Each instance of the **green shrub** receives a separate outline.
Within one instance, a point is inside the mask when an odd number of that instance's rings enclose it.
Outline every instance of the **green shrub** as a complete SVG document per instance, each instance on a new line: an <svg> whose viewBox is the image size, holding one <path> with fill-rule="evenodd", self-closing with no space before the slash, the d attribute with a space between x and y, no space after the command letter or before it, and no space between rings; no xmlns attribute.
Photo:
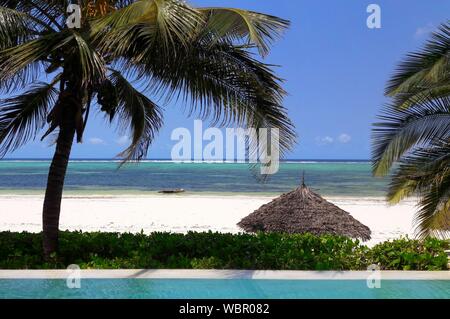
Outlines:
<svg viewBox="0 0 450 319"><path fill-rule="evenodd" d="M193 269L221 269L223 266L223 262L215 257L204 257L199 259L197 258L192 259L191 264L191 265Z"/></svg>
<svg viewBox="0 0 450 319"><path fill-rule="evenodd" d="M448 257L445 251L449 246L449 242L432 238L425 239L424 241L414 240L406 238L402 238L397 240L384 242L373 247L369 252L369 258L373 264L378 264L382 269L389 270L445 270L447 267Z"/></svg>
<svg viewBox="0 0 450 319"><path fill-rule="evenodd" d="M0 269L42 269L65 268L70 264L77 264L82 268L115 269L137 269L141 268L154 269L261 269L274 270L278 269L289 270L365 270L371 264L378 264L382 269L427 270L447 269L447 257L444 250L448 248L448 241L429 239L423 241L411 240L406 238L380 244L370 249L356 240L338 236L316 236L308 234L282 234L274 233L253 235L249 234L227 234L207 232L203 233L174 234L168 233L139 234L60 232L60 249L53 262L45 262L42 256L42 234L0 232Z"/></svg>

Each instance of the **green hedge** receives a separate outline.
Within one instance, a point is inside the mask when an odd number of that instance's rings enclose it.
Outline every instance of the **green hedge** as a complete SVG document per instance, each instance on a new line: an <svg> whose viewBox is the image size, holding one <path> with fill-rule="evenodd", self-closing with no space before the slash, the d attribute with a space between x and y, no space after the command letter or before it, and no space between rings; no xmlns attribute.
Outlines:
<svg viewBox="0 0 450 319"><path fill-rule="evenodd" d="M370 249L356 240L337 236L316 236L308 234L297 235L279 234L274 233L253 235L245 234L198 233L178 234L165 233L137 234L62 232L60 236L60 249L53 262L47 264L42 257L42 234L0 232L0 269L37 269L64 268L71 264L77 264L82 268L114 269L159 268L174 269L178 268L191 269L272 269L295 270L366 270L368 265L377 264L383 269L390 270L447 270L447 256L444 250L448 248L450 242L434 239L428 239L424 241L411 240L406 238L380 244Z"/></svg>

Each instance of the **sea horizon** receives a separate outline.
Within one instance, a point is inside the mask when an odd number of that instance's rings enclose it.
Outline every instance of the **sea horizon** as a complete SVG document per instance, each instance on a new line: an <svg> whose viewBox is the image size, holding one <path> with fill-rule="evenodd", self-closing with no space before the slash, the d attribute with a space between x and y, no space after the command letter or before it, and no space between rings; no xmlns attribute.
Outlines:
<svg viewBox="0 0 450 319"><path fill-rule="evenodd" d="M168 158L148 158L137 161L131 161L131 163L138 162L173 162L180 163L178 162L209 163L237 163L242 164L249 163L248 161L234 160L225 159L221 160L199 160L195 159L181 160L175 160ZM305 159L280 159L280 163L287 163L291 162L298 163L312 163L316 162L320 163L333 162L349 163L354 162L359 163L370 162L373 160L367 159L321 159L313 158L309 159L307 158ZM122 162L122 159L112 158L72 158L68 161L101 161ZM0 158L0 161L51 161L53 158L33 158Z"/></svg>

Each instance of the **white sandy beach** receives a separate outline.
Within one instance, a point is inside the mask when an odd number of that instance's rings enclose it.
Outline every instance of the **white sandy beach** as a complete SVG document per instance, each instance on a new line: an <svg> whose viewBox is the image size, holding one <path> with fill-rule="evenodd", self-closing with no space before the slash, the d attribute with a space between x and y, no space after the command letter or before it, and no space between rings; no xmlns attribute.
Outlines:
<svg viewBox="0 0 450 319"><path fill-rule="evenodd" d="M273 198L265 196L230 196L208 195L176 195L130 196L67 196L63 198L60 229L67 230L100 231L109 232L129 232L136 233L142 230L146 233L158 231L164 232L213 231L236 233L240 231L236 225L241 219ZM390 207L381 199L341 198L326 198L348 212L372 230L372 238L367 244L371 246L379 242L405 235L413 236L413 217L415 209L415 202L408 201L396 206ZM0 231L19 231L40 232L43 195L0 195Z"/></svg>

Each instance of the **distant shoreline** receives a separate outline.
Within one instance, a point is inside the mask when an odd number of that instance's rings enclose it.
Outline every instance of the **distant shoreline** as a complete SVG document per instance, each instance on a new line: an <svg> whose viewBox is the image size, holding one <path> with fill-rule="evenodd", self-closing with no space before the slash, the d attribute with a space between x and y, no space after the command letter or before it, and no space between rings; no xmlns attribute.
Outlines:
<svg viewBox="0 0 450 319"><path fill-rule="evenodd" d="M72 193L66 190L63 195L63 200L73 200L78 199L91 201L112 199L110 200L147 200L196 199L200 200L205 199L218 199L255 200L270 201L281 195L272 193L228 193L206 192L190 192L175 194L161 194L157 192L127 193L122 192L112 193ZM362 197L354 196L321 195L327 200L336 203L337 205L346 204L354 205L363 204L383 205L387 207L392 207L387 201L385 197L379 196L366 196ZM45 195L44 191L37 193L4 193L0 191L0 204L3 199L34 200L43 200ZM402 200L399 205L416 205L419 200L415 196Z"/></svg>
<svg viewBox="0 0 450 319"><path fill-rule="evenodd" d="M173 194L160 194L155 190L150 191L128 190L119 189L109 190L97 190L93 189L79 190L69 190L64 190L63 198L118 198L122 197L127 198L140 198L151 197L172 198L195 197L216 197L271 198L279 196L286 192L223 192L201 191L187 191L183 193ZM0 197L18 197L22 196L33 197L41 197L45 195L45 190L15 189L0 189ZM334 195L321 194L321 196L327 199L348 200L352 200L385 201L385 197L377 195L370 196L365 194L360 196L350 195ZM413 199L407 199L407 201L416 201Z"/></svg>

